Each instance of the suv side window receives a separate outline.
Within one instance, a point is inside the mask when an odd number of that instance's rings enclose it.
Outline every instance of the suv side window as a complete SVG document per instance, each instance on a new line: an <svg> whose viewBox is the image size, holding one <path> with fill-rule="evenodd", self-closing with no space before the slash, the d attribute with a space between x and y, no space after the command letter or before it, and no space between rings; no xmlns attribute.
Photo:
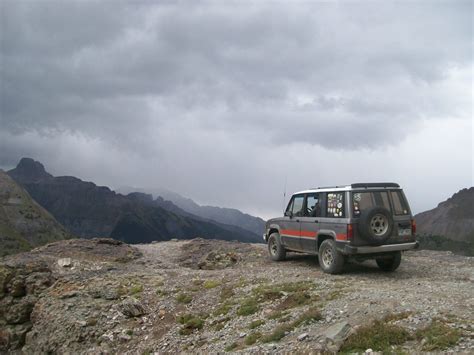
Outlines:
<svg viewBox="0 0 474 355"><path fill-rule="evenodd" d="M306 207L305 216L312 217L320 217L321 215L321 207L318 193L313 193L315 194L308 194L307 196Z"/></svg>
<svg viewBox="0 0 474 355"><path fill-rule="evenodd" d="M340 218L345 217L345 208L344 203L345 205L344 196L344 192L332 192L328 193L327 192L326 215L327 217L334 218Z"/></svg>
<svg viewBox="0 0 474 355"><path fill-rule="evenodd" d="M300 195L298 196L294 196L291 204L288 209L289 210L291 211L294 216L303 216L304 214L303 205L304 207L304 195Z"/></svg>

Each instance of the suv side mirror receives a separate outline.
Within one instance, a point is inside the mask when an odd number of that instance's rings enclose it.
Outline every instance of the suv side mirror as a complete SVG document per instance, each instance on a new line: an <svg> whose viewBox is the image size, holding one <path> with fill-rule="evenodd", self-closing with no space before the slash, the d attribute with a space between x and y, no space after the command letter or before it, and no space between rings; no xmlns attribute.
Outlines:
<svg viewBox="0 0 474 355"><path fill-rule="evenodd" d="M292 218L293 216L293 215L292 211L285 211L284 216L286 216Z"/></svg>

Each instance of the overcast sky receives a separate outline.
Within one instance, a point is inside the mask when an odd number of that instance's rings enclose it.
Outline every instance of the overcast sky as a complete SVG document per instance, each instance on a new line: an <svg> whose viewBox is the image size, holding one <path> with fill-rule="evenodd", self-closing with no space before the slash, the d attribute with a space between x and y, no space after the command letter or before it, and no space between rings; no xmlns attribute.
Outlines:
<svg viewBox="0 0 474 355"><path fill-rule="evenodd" d="M253 1L245 2L91 1L0 1L1 81L0 168L12 168L23 155L41 161L53 175L72 175L107 186L164 187L195 199L199 203L237 208L265 218L281 214L285 181L288 194L310 187L366 181L395 181L402 184L415 213L430 209L463 187L473 186L473 25L471 1L408 1L395 3L371 1L287 2Z"/></svg>

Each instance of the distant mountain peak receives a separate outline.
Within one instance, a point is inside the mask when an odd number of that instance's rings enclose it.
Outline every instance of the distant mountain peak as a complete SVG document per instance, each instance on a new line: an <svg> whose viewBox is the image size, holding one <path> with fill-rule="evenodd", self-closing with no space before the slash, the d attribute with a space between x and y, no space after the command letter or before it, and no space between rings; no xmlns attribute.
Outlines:
<svg viewBox="0 0 474 355"><path fill-rule="evenodd" d="M441 236L450 239L460 241L473 242L474 232L474 187L470 187L462 189L454 194L446 200L438 204L436 208L420 213L415 216L417 223L417 228L420 235L426 235Z"/></svg>
<svg viewBox="0 0 474 355"><path fill-rule="evenodd" d="M9 175L14 177L16 181L21 181L22 183L29 182L36 182L44 180L52 177L52 175L47 172L44 167L40 162L36 161L31 158L24 157L20 161L16 167L16 168L9 171Z"/></svg>

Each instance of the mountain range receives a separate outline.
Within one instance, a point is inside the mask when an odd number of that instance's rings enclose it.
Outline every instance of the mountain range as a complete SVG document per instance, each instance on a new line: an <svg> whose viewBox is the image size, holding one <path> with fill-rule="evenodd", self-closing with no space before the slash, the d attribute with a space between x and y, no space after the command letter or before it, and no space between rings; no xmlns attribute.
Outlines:
<svg viewBox="0 0 474 355"><path fill-rule="evenodd" d="M47 172L42 164L29 158L22 158L16 168L5 173L0 170L0 229L1 255L15 251L27 250L45 243L74 236L85 238L99 237L110 237L130 243L143 243L175 239L191 239L197 237L208 239L237 240L243 242L262 242L261 235L265 222L260 218L251 216L235 209L199 205L192 200L168 190L156 189L143 193L147 190L124 187L117 190L124 193L118 193L105 186L101 186L69 176L55 177ZM460 191L431 210L417 214L418 238L423 248L447 250L474 256L474 186Z"/></svg>
<svg viewBox="0 0 474 355"><path fill-rule="evenodd" d="M0 256L2 256L16 252L29 250L34 247L51 242L65 239L70 237L69 233L56 221L52 215L34 201L27 192L22 188L11 178L7 174L0 170Z"/></svg>
<svg viewBox="0 0 474 355"><path fill-rule="evenodd" d="M7 173L18 183L44 208L48 211L68 230L74 235L86 238L101 236L107 236L130 243L144 243L153 241L168 240L173 238L182 239L191 239L197 237L209 239L235 240L243 242L262 242L261 236L237 226L221 223L190 214L172 203L161 198L154 199L152 195L136 192L125 195L119 194L104 186L98 186L91 182L85 182L75 177L65 176L54 177L46 171L42 164L29 158L22 158L16 168Z"/></svg>
<svg viewBox="0 0 474 355"><path fill-rule="evenodd" d="M190 214L221 223L238 226L260 236L263 234L265 226L265 221L262 219L242 212L236 209L204 205L200 205L191 199L183 196L173 191L162 188L149 188L149 189L124 186L114 190L125 195L132 192L140 192L150 194L152 194L155 198L171 202L181 210L190 213ZM163 208L167 208L164 204Z"/></svg>

